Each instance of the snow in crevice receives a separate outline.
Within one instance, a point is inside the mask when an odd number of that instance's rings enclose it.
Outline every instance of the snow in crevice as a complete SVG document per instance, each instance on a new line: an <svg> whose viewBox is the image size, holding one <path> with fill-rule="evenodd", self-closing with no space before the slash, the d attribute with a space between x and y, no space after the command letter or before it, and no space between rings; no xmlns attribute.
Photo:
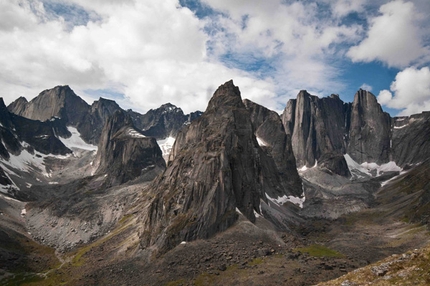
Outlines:
<svg viewBox="0 0 430 286"><path fill-rule="evenodd" d="M128 128L127 131L127 135L133 138L144 138L147 137L136 130L132 128Z"/></svg>
<svg viewBox="0 0 430 286"><path fill-rule="evenodd" d="M410 124L404 124L406 125L398 126L394 126L394 129L401 129L409 125Z"/></svg>
<svg viewBox="0 0 430 286"><path fill-rule="evenodd" d="M290 196L285 195L276 199L275 198L271 198L266 192L266 198L278 205L282 205L286 203L286 202L290 202L294 204L300 206L298 207L303 208L303 203L305 202L305 198L304 196L300 197Z"/></svg>
<svg viewBox="0 0 430 286"><path fill-rule="evenodd" d="M260 147L261 146L267 146L267 143L265 141L258 137L256 137L257 141Z"/></svg>
<svg viewBox="0 0 430 286"><path fill-rule="evenodd" d="M303 172L309 169L310 169L314 168L318 166L318 162L316 159L315 162L314 166L308 168L306 165L306 164L300 168L297 169L298 171Z"/></svg>
<svg viewBox="0 0 430 286"><path fill-rule="evenodd" d="M70 149L74 148L91 151L95 151L97 150L97 146L87 143L82 139L78 130L74 127L69 126L70 127L67 127L68 131L73 135L71 137L67 138L58 137L61 142L68 148Z"/></svg>
<svg viewBox="0 0 430 286"><path fill-rule="evenodd" d="M175 139L176 138L171 137L167 137L167 138L160 140L157 141L157 143L159 146L162 152L163 157L166 156L167 156L171 153L173 145L174 145Z"/></svg>

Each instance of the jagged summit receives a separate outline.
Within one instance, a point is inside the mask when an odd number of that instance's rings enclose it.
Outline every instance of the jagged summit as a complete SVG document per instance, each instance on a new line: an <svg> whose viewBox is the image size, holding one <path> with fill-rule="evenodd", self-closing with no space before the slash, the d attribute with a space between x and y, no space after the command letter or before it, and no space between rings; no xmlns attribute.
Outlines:
<svg viewBox="0 0 430 286"><path fill-rule="evenodd" d="M233 80L230 80L222 85L218 88L209 102L207 107L206 112L209 112L221 106L225 108L226 107L237 107L243 105L241 97L239 88L233 84Z"/></svg>
<svg viewBox="0 0 430 286"><path fill-rule="evenodd" d="M85 101L75 94L73 90L67 85L63 86L57 86L51 89L44 90L36 97L29 102L25 103L23 99L18 99L9 106L9 110L13 113L30 119L44 121L49 120L53 117L56 117L64 119L72 125L75 125L82 120L82 114L86 112L89 108L89 106Z"/></svg>
<svg viewBox="0 0 430 286"><path fill-rule="evenodd" d="M209 237L228 228L238 219L237 209L253 223L256 219L255 214L262 213L262 205L267 201L267 197L277 197L291 194L279 176L275 162L259 146L255 137L250 115L241 99L239 89L230 81L219 87L210 101L204 114L179 132L171 155L171 159L165 172L154 181L152 187L155 197L143 219L144 223L141 238L142 247L154 247L163 252L175 246L184 240L192 240Z"/></svg>

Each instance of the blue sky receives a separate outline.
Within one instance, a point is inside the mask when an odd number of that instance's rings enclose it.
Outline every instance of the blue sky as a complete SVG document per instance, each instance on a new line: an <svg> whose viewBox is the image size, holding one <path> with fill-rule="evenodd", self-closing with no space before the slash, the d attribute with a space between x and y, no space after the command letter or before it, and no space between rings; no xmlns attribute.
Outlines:
<svg viewBox="0 0 430 286"><path fill-rule="evenodd" d="M210 97L219 85L232 78L239 87L243 96L281 113L289 98L295 98L299 90L304 89L321 97L338 93L343 101L350 102L358 88L370 90L391 115L408 115L430 109L430 0L322 0L318 1L258 0L149 0L142 1L126 0L56 0L0 0L0 86L3 97L8 104L21 95L30 100L43 90L59 85L70 85L75 92L90 103L100 96L116 100L121 106L143 112L169 101L186 111L204 110Z"/></svg>

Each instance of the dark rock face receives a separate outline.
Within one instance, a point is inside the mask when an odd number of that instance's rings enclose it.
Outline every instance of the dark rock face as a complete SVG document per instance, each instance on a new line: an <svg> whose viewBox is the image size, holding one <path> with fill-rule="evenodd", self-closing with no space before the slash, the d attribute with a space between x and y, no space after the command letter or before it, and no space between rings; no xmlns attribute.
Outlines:
<svg viewBox="0 0 430 286"><path fill-rule="evenodd" d="M143 230L140 236L142 248L153 246L162 252L174 247L182 241L209 237L231 226L238 218L237 209L251 221L255 222L255 213L260 213L260 201L267 201L266 194L275 197L292 194L283 180L278 174L276 164L258 145L250 118L250 114L242 102L239 89L230 81L219 87L210 101L204 114L179 132L171 155L171 160L165 172L151 184L155 196L144 219Z"/></svg>
<svg viewBox="0 0 430 286"><path fill-rule="evenodd" d="M99 98L99 100L94 102L88 111L84 116L83 120L79 122L76 126L82 137L86 142L97 145L99 142L103 127L111 115L112 116L117 110L122 110L119 106L115 101L102 98Z"/></svg>
<svg viewBox="0 0 430 286"><path fill-rule="evenodd" d="M345 139L348 133L349 123L349 113L350 105L341 101L337 95L332 95L321 99L302 90L298 95L296 100L290 100L282 115L282 120L287 134L291 135L292 144L297 163L297 166L313 166L322 154L335 152L341 154L345 152L346 148L346 143Z"/></svg>
<svg viewBox="0 0 430 286"><path fill-rule="evenodd" d="M255 132L255 136L261 140L264 146L259 146L268 153L273 159L278 169L279 174L283 177L289 177L288 181L291 185L291 190L294 190L294 195L301 196L302 192L302 182L298 174L296 167L296 162L292 148L290 135L286 134L281 119L277 113L268 109L249 100L245 99L244 103L247 109L250 111L251 119Z"/></svg>
<svg viewBox="0 0 430 286"><path fill-rule="evenodd" d="M344 156L340 154L328 153L324 153L319 159L318 164L318 168L329 173L333 173L344 177L351 177L351 174Z"/></svg>
<svg viewBox="0 0 430 286"><path fill-rule="evenodd" d="M157 139L162 139L166 138L170 136L175 137L181 128L200 116L202 112L195 112L188 115L184 115L183 110L179 108L172 104L168 103L163 105L159 108L149 110L146 114L142 115L131 110L127 111L131 116L136 127L142 130L143 134L154 137Z"/></svg>
<svg viewBox="0 0 430 286"><path fill-rule="evenodd" d="M356 161L360 163L365 162L369 162L384 163L389 161L390 145L390 133L391 119L388 113L383 112L374 95L367 91L360 89L355 95L351 111L351 124L349 132L349 140L347 148L347 153Z"/></svg>
<svg viewBox="0 0 430 286"><path fill-rule="evenodd" d="M38 151L44 154L59 154L64 155L71 152L56 136L57 134L66 135L68 132L64 124L61 120L56 120L41 122L37 120L32 120L10 113L6 107L2 98L0 98L0 134L2 141L0 144L0 154L5 160L9 159L10 154L19 155L23 148L27 148ZM29 146L23 146L22 142L26 142Z"/></svg>
<svg viewBox="0 0 430 286"><path fill-rule="evenodd" d="M398 165L403 166L407 164L414 164L422 162L425 160L430 158L430 112L422 112L424 113L414 115L407 117L396 117L392 119L392 139L391 143L392 151L392 158Z"/></svg>
<svg viewBox="0 0 430 286"><path fill-rule="evenodd" d="M360 89L355 95L353 103L343 103L336 94L321 99L304 91L300 92L296 100L290 100L282 116L282 120L287 134L291 134L294 153L297 161L297 166L312 166L325 154L343 154L348 153L357 163L370 162L381 164L392 160L392 142L391 119L388 113L383 112L374 95L367 91Z"/></svg>
<svg viewBox="0 0 430 286"><path fill-rule="evenodd" d="M107 182L109 186L122 184L138 177L143 177L144 180L151 180L165 168L165 163L162 157L162 153L154 138L145 137L142 133L135 128L130 117L120 109L108 120L103 129L96 158L96 162L98 162L98 168L95 174L108 174Z"/></svg>
<svg viewBox="0 0 430 286"><path fill-rule="evenodd" d="M81 98L74 93L69 86L58 86L52 89L43 91L35 98L29 102L23 97L18 98L8 106L8 110L13 113L30 119L44 121L50 120L54 118L63 120L67 126L71 126L76 127L84 141L96 145L98 144L103 127L109 117L122 108L115 101L101 98L90 106ZM200 116L202 112L194 112L185 116L181 109L169 103L163 105L157 109L148 111L148 113L143 115L137 112L130 110L126 112L131 118L136 128L143 130L145 135L154 137L157 139L163 139L169 136L176 137L176 135L181 128Z"/></svg>

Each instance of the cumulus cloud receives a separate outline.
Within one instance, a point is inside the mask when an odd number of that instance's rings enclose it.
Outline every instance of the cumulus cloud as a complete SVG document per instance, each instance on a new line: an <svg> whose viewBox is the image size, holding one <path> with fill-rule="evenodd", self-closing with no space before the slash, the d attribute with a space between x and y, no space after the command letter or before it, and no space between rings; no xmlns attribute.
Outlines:
<svg viewBox="0 0 430 286"><path fill-rule="evenodd" d="M352 13L363 13L369 1L365 0L308 1L258 0L201 0L209 12L200 14L180 5L179 0L147 0L143 1L127 0L24 0L0 1L0 80L1 92L7 104L21 95L30 99L43 90L58 85L68 84L81 96L90 102L98 95L114 94L123 107L130 108L143 112L167 102L178 105L188 112L198 109L204 110L210 97L219 85L231 79L240 87L243 96L278 111L283 109L288 99L295 96L300 89L307 89L314 94L325 95L342 92L345 88L338 62L344 60L347 48L363 39L363 26L353 21L343 21ZM402 7L408 3L397 1L381 6L381 15L371 20L369 33L356 49L373 39L373 30L378 30L383 18L390 22L393 12L402 24L408 24L400 30L401 34L412 31L413 40L419 39L418 30L412 27L410 16L414 6L407 6L402 13L395 4ZM405 46L411 49L407 56L419 57L420 49L409 43Z"/></svg>
<svg viewBox="0 0 430 286"><path fill-rule="evenodd" d="M287 97L295 96L298 90L306 88L320 94L329 94L344 87L342 82L338 81L339 71L333 64L333 57L339 50L339 45L356 41L361 27L355 24L349 25L339 25L339 21L330 17L321 17L321 7L314 2L298 1L287 3L279 0L261 1L248 1L204 0L206 4L222 12L222 16L214 18L210 23L216 27L221 26L225 28L215 30L219 42L223 42L219 51L215 49L218 54L227 53L231 50L245 54L251 54L257 58L272 61L272 66L275 71L271 76L277 85L279 94L283 94L285 102ZM349 11L355 10L350 7ZM338 1L344 3L349 1ZM346 12L339 14L346 15Z"/></svg>
<svg viewBox="0 0 430 286"><path fill-rule="evenodd" d="M411 67L405 69L397 74L395 79L390 86L390 91L387 90L383 90L379 93L378 98L379 103L388 107L402 110L398 115L410 115L415 113L419 113L423 110L430 110L430 71L429 67L424 67L420 69Z"/></svg>
<svg viewBox="0 0 430 286"><path fill-rule="evenodd" d="M228 68L220 63L212 61L206 56L206 46L207 36L202 30L202 25L191 11L178 5L177 1L167 0L160 5L159 0L139 1L85 1L77 0L58 2L87 10L98 17L89 17L88 23L75 26L71 30L62 16L52 19L52 11L47 12L42 2L38 1L0 2L1 19L0 28L3 32L0 38L0 52L2 96L9 102L19 96L23 95L30 99L38 94L41 90L61 84L68 84L84 98L91 100L91 95L86 94L84 90L111 89L118 93L123 93L131 106L143 111L157 107L166 102L171 102L184 108L187 112L206 108L208 93L212 94L218 85L232 78L241 85L244 95L254 99L266 94L268 104L275 107L273 89L270 82L257 79L243 71Z"/></svg>
<svg viewBox="0 0 430 286"><path fill-rule="evenodd" d="M389 66L403 68L425 56L429 56L429 50L423 46L421 38L421 32L416 22L422 15L415 8L414 3L398 0L382 5L379 10L380 15L374 18L370 19L370 28L365 39L356 46L351 47L347 54L354 62L358 61L369 62L377 60L387 64Z"/></svg>
<svg viewBox="0 0 430 286"><path fill-rule="evenodd" d="M373 87L365 83L364 83L359 87L362 89L368 91L372 91Z"/></svg>

